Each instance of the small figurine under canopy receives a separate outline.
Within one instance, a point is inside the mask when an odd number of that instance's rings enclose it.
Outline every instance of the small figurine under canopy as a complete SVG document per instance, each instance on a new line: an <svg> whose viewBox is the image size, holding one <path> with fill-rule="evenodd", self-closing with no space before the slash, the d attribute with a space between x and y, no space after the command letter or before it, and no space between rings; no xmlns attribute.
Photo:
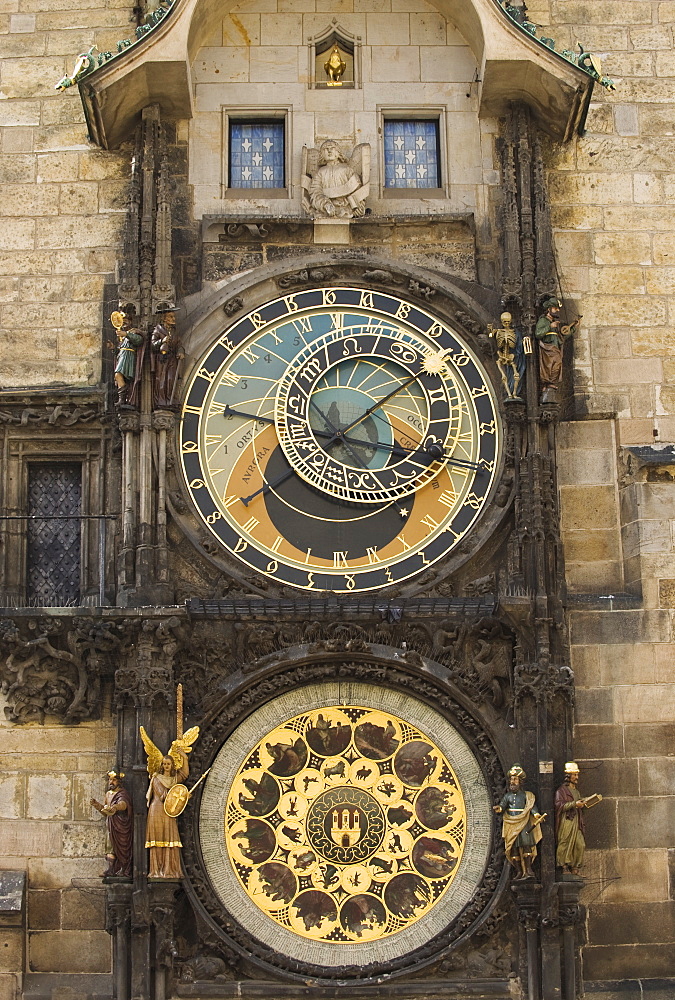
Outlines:
<svg viewBox="0 0 675 1000"><path fill-rule="evenodd" d="M153 394L153 408L173 408L175 404L175 395L180 365L185 355L183 348L176 329L175 306L170 303L164 303L157 308L157 322L151 334L151 363Z"/></svg>
<svg viewBox="0 0 675 1000"><path fill-rule="evenodd" d="M136 320L135 310L132 305L127 305L112 313L110 317L111 322L116 331L117 339L117 346L109 342L109 347L117 347L117 353L114 378L118 393L118 408L123 409L130 409L134 402L133 398L135 385L139 378L142 366L142 355L140 351L145 339L141 330L134 325Z"/></svg>
<svg viewBox="0 0 675 1000"><path fill-rule="evenodd" d="M502 834L507 859L520 873L518 877L522 879L536 877L531 865L537 856L536 846L542 838L541 823L548 814L539 812L533 792L524 790L523 785L527 775L519 764L514 764L508 772L509 785L508 790L498 805L493 806L493 812L503 815Z"/></svg>
<svg viewBox="0 0 675 1000"><path fill-rule="evenodd" d="M576 332L582 317L578 316L571 324L561 325L559 316L563 305L557 297L551 296L543 301L541 307L544 312L538 319L535 329L535 336L539 345L539 366L541 397L541 403L558 402L558 390L562 382L563 372L563 351L564 341Z"/></svg>

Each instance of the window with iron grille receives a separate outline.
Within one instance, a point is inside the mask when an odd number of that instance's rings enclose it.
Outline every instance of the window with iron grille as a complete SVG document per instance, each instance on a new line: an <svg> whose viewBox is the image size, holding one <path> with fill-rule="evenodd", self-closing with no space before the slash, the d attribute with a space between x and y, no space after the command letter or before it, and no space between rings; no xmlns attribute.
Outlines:
<svg viewBox="0 0 675 1000"><path fill-rule="evenodd" d="M280 189L285 187L285 123L284 119L243 119L230 119L228 148L229 152L229 187L237 189Z"/></svg>
<svg viewBox="0 0 675 1000"><path fill-rule="evenodd" d="M27 602L29 606L57 607L78 605L80 601L81 527L80 519L82 496L82 468L81 463L28 463L27 580Z"/></svg>
<svg viewBox="0 0 675 1000"><path fill-rule="evenodd" d="M412 188L437 189L441 187L440 145L439 140L439 119L430 120L414 119L407 120L395 119L384 119L384 156L385 188Z"/></svg>

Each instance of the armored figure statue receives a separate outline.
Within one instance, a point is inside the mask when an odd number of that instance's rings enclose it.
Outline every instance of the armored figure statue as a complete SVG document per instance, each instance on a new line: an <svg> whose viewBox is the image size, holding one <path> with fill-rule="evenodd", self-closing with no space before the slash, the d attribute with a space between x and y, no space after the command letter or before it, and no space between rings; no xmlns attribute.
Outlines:
<svg viewBox="0 0 675 1000"><path fill-rule="evenodd" d="M498 805L493 806L493 811L503 816L502 828L506 857L515 868L520 870L519 878L535 878L532 864L537 855L536 845L543 838L540 825L547 815L539 813L534 793L524 790L522 786L526 778L526 773L519 764L515 764L508 772L509 784L508 790Z"/></svg>
<svg viewBox="0 0 675 1000"><path fill-rule="evenodd" d="M538 319L535 330L535 336L539 345L539 366L541 389L541 403L557 402L557 394L562 381L563 370L562 365L563 346L565 339L575 333L582 317L578 316L570 325L560 325L559 315L562 305L557 297L550 297L542 303L543 314Z"/></svg>
<svg viewBox="0 0 675 1000"><path fill-rule="evenodd" d="M302 178L303 196L303 206L308 213L320 217L349 219L363 216L365 212L365 201L369 193L370 163L370 144L360 144L355 147L349 160L336 141L328 139L317 149L303 148Z"/></svg>
<svg viewBox="0 0 675 1000"><path fill-rule="evenodd" d="M154 744L142 726L140 730L148 761L147 766L150 779L146 797L148 808L146 828L146 847L150 852L149 878L178 879L182 877L180 852L182 845L175 816L170 814L165 807L168 794L172 788L186 779L189 772L188 755L199 734L199 727L193 727L173 741L168 753L164 755Z"/></svg>
<svg viewBox="0 0 675 1000"><path fill-rule="evenodd" d="M108 862L108 869L103 873L103 877L131 878L132 873L133 841L133 812L131 798L124 784L124 772L113 771L108 772L108 788L103 803L91 797L90 804L106 818L107 830L107 847L106 858Z"/></svg>
<svg viewBox="0 0 675 1000"><path fill-rule="evenodd" d="M579 876L585 853L585 828L583 810L597 804L603 797L597 794L582 798L577 788L579 769L575 762L566 762L565 767L565 780L556 792L555 798L556 862L562 869L564 873Z"/></svg>
<svg viewBox="0 0 675 1000"><path fill-rule="evenodd" d="M512 314L504 311L500 316L501 328L495 328L489 323L488 328L488 335L495 340L497 351L496 361L500 371L505 393L507 399L521 400L520 390L523 385L526 365L523 334L512 326Z"/></svg>

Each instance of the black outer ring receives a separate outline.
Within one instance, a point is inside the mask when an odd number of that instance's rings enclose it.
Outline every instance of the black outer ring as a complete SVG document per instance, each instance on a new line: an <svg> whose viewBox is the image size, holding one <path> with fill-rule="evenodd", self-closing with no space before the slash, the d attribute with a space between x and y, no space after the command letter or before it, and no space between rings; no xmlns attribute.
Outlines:
<svg viewBox="0 0 675 1000"><path fill-rule="evenodd" d="M493 804L497 804L502 796L505 767L499 756L493 735L487 731L477 708L447 679L447 669L429 660L420 668L402 662L389 647L373 647L371 653L310 655L304 646L293 651L293 655L252 676L239 673L230 678L231 690L200 724L201 735L190 763L195 773L202 773L210 766L226 739L253 711L284 692L313 683L339 678L388 686L408 693L441 713L465 738L481 766ZM387 962L336 967L331 970L284 956L257 940L224 907L212 887L201 856L199 822L202 787L196 792L191 811L182 815L180 824L185 874L184 885L192 906L222 943L225 951L239 955L241 960L256 966L266 975L303 983L380 983L383 977L406 976L440 960L464 941L487 919L508 881L509 870L499 838L493 834L488 862L472 899L449 925L419 948Z"/></svg>

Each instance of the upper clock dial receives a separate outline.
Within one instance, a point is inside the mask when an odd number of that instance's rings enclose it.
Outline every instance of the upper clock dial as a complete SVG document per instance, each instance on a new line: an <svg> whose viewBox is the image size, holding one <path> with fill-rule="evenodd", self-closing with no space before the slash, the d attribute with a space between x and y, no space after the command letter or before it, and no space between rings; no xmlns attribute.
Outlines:
<svg viewBox="0 0 675 1000"><path fill-rule="evenodd" d="M495 474L499 450L499 427L493 393L478 361L454 333L427 312L393 295L348 288L308 290L276 299L238 321L213 345L191 377L181 421L181 447L186 481L200 515L222 544L242 561L283 583L311 590L350 591L375 589L411 576L449 552L471 527L485 504Z"/></svg>

